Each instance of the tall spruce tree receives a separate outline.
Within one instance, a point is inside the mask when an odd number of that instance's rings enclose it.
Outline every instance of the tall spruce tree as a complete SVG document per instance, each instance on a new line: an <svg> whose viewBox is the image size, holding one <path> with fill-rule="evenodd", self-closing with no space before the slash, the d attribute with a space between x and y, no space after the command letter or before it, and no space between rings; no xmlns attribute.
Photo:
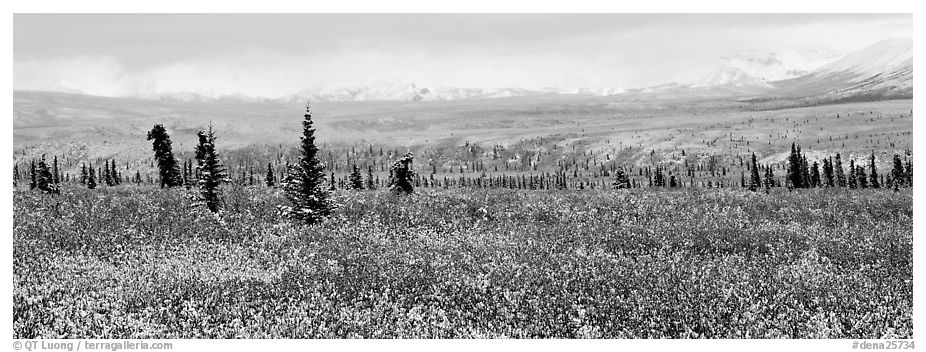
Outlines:
<svg viewBox="0 0 926 352"><path fill-rule="evenodd" d="M759 174L758 166L756 157L755 153L752 153L750 164L750 169L751 169L750 173L749 190L754 192L758 190L761 185L761 180Z"/></svg>
<svg viewBox="0 0 926 352"><path fill-rule="evenodd" d="M92 161L89 165L88 170L88 174L87 183L86 185L88 189L95 189L97 186L95 170L92 165Z"/></svg>
<svg viewBox="0 0 926 352"><path fill-rule="evenodd" d="M903 162L898 154L894 154L892 161L893 167L891 173L891 178L895 187L902 187L906 186L906 180Z"/></svg>
<svg viewBox="0 0 926 352"><path fill-rule="evenodd" d="M869 183L869 187L877 189L881 187L881 182L879 181L879 177L877 172L876 163L876 159L873 151L870 156L870 170L869 177L870 175Z"/></svg>
<svg viewBox="0 0 926 352"><path fill-rule="evenodd" d="M838 152L835 157L834 165L835 181L835 185L839 187L847 187L847 182L842 163L840 154Z"/></svg>
<svg viewBox="0 0 926 352"><path fill-rule="evenodd" d="M218 212L221 206L221 197L219 188L222 183L228 181L226 171L218 159L217 153L215 149L215 137L211 123L207 132L202 131L198 131L199 143L196 148L196 155L201 157L197 161L200 176L197 183L200 190L201 199L208 209L213 212Z"/></svg>
<svg viewBox="0 0 926 352"><path fill-rule="evenodd" d="M80 180L80 184L85 186L87 184L88 172L87 167L85 163L82 163Z"/></svg>
<svg viewBox="0 0 926 352"><path fill-rule="evenodd" d="M368 165L367 171L366 188L370 190L375 190L376 186L373 174L373 167L372 165ZM372 148L371 150L371 155L372 153Z"/></svg>
<svg viewBox="0 0 926 352"><path fill-rule="evenodd" d="M362 176L356 164L354 164L351 172L348 179L350 189L361 190L364 188Z"/></svg>
<svg viewBox="0 0 926 352"><path fill-rule="evenodd" d="M267 166L267 171L265 177L265 183L267 187L273 187L275 183L275 178L274 173L272 167L272 163L268 161Z"/></svg>
<svg viewBox="0 0 926 352"><path fill-rule="evenodd" d="M164 126L160 124L156 124L147 134L147 140L153 140L153 149L160 173L161 183L161 187L174 187L182 184L182 178L180 174L180 170L177 162L172 152L171 140Z"/></svg>
<svg viewBox="0 0 926 352"><path fill-rule="evenodd" d="M912 187L913 185L913 165L911 160L909 160L904 164L906 165L905 169L906 185Z"/></svg>
<svg viewBox="0 0 926 352"><path fill-rule="evenodd" d="M823 180L824 186L829 187L834 187L835 183L833 171L833 166L831 158L824 158L823 161Z"/></svg>
<svg viewBox="0 0 926 352"><path fill-rule="evenodd" d="M283 208L285 216L310 224L316 223L330 214L331 208L328 198L328 194L324 188L325 177L324 166L320 163L317 155L318 151L316 146L310 105L307 104L302 124L303 128L300 150L301 154L298 163L290 167L286 176L282 183L288 200L292 206Z"/></svg>
<svg viewBox="0 0 926 352"><path fill-rule="evenodd" d="M815 188L821 187L821 179L819 167L819 164L815 161L812 165L810 175L810 187Z"/></svg>
<svg viewBox="0 0 926 352"><path fill-rule="evenodd" d="M788 159L787 180L791 187L798 188L803 188L802 178L801 165L802 162L800 152L800 147L795 144L797 143L792 143L791 152Z"/></svg>
<svg viewBox="0 0 926 352"><path fill-rule="evenodd" d="M403 157L396 161L394 163L390 169L389 188L392 192L399 194L409 194L414 191L413 182L415 178L415 172L412 170L413 156L412 152L407 152Z"/></svg>
<svg viewBox="0 0 926 352"><path fill-rule="evenodd" d="M46 193L53 194L58 193L58 186L54 182L54 177L46 161L45 155L43 155L39 162L37 166L36 175L36 188Z"/></svg>
<svg viewBox="0 0 926 352"><path fill-rule="evenodd" d="M56 186L57 185L61 183L61 176L59 171L58 162L57 156L54 156L53 159L53 171L52 169L53 182Z"/></svg>

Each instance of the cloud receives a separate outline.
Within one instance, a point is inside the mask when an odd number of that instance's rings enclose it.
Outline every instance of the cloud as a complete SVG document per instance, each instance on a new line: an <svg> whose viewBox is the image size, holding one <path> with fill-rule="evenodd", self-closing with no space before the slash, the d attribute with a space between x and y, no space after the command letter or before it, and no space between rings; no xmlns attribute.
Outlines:
<svg viewBox="0 0 926 352"><path fill-rule="evenodd" d="M858 15L419 15L390 16L376 15L232 15L97 15L17 15L14 30L14 89L75 91L108 96L157 94L171 92L192 92L212 96L228 94L274 97L295 93L318 82L341 86L390 79L433 85L487 88L515 87L538 88L553 85L632 88L701 77L716 70L722 57L749 51L782 51L792 47L824 45L842 52L854 51L886 37L912 36L912 16Z"/></svg>

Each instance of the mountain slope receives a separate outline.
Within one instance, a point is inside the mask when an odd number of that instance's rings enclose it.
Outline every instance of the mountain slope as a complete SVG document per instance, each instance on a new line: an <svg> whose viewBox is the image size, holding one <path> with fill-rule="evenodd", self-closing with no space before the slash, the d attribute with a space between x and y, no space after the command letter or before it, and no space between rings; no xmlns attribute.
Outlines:
<svg viewBox="0 0 926 352"><path fill-rule="evenodd" d="M832 100L851 99L855 97L864 97L864 100L902 98L912 98L913 72L912 61L912 39L891 39L879 42L817 69L806 75L793 79L771 82L776 89L769 94L774 97L803 98L823 100Z"/></svg>

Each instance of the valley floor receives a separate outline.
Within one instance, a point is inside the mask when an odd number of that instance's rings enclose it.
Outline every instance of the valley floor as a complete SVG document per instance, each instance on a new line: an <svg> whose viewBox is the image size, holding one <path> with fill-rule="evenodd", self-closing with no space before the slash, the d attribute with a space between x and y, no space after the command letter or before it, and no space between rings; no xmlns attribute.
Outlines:
<svg viewBox="0 0 926 352"><path fill-rule="evenodd" d="M412 196L398 197L383 191L337 191L333 196L338 208L326 223L304 227L279 220L276 206L285 202L279 191L265 188L226 187L226 211L216 217L193 204L190 191L127 186L92 190L65 187L61 195L51 196L21 189L14 192L13 267L13 338L471 338L475 337L556 338L912 338L912 191L776 190L770 195L737 189L632 190L606 191L422 190Z"/></svg>

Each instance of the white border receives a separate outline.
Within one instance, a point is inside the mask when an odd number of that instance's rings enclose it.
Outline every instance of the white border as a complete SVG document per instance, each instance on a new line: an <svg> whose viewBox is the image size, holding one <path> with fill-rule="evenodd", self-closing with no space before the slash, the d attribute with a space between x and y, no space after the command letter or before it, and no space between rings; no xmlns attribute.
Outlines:
<svg viewBox="0 0 926 352"><path fill-rule="evenodd" d="M28 1L16 0L2 19L3 27L10 32L2 38L8 51L3 68L9 87L2 99L3 107L9 115L3 125L4 133L3 144L9 154L0 172L10 175L12 171L12 82L13 73L12 42L13 13L123 13L144 12L167 13L222 13L367 12L371 13L422 12L471 12L475 13L498 12L514 13L649 12L663 13L750 12L812 13L817 12L866 13L913 13L916 20L922 1L828 1L782 0L756 2L734 1L664 1L635 1L631 2L575 0L557 1L504 2L497 0L465 0L454 2L444 2L420 0L299 2L284 0L197 2L186 0L164 0L152 2L102 0L64 1ZM275 350L362 350L413 351L464 351L488 349L555 351L570 349L601 351L614 351L617 347L633 350L699 350L712 351L851 350L852 340L698 340L507 340L376 340L368 341L346 340L217 340L166 340L175 342L175 351L219 350L224 351L249 351L261 348ZM1 241L6 264L12 262L12 186L7 182L8 196L2 204L4 227L11 230ZM922 304L923 280L914 278L914 330L923 324ZM924 250L921 240L914 240L914 276L921 276ZM7 319L2 319L4 331L12 333L12 286L7 286ZM926 180L918 178L914 192L914 210L923 208L923 190ZM921 123L914 122L914 150L924 147L919 141ZM2 273L5 282L12 283L12 268L10 264ZM914 223L914 234L919 235L925 227L918 218ZM922 104L914 100L915 115ZM915 79L915 86L921 86L921 79ZM914 20L914 33L919 29Z"/></svg>

